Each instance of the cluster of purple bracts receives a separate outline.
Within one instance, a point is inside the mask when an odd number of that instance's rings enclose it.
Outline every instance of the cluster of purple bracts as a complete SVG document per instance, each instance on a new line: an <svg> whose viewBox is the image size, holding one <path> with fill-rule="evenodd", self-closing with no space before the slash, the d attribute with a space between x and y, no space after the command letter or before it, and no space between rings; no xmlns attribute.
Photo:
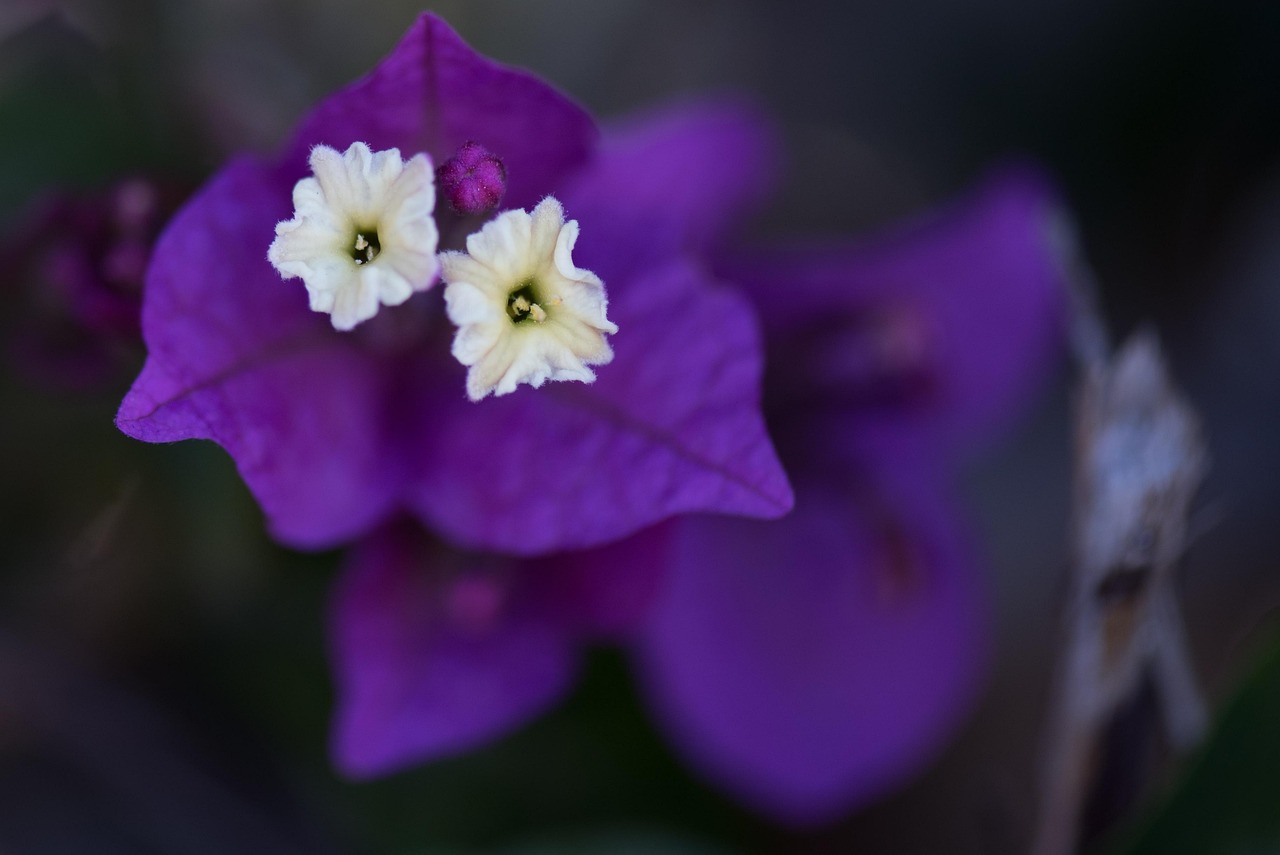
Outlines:
<svg viewBox="0 0 1280 855"><path fill-rule="evenodd" d="M695 768L751 804L789 822L823 821L880 792L922 767L955 727L977 691L984 662L983 581L948 490L959 456L1018 412L1049 365L1059 338L1061 283L1051 228L1058 203L1044 179L1025 166L996 171L968 196L892 233L855 243L734 253L733 227L768 197L776 149L763 118L738 102L706 102L657 111L600 133L588 113L535 77L480 57L437 17L423 16L372 74L319 104L276 160L244 156L225 167L179 211L153 250L141 320L149 359L118 412L122 431L149 442L210 438L230 452L278 541L303 549L351 546L332 600L332 654L338 697L331 748L338 768L369 777L465 750L509 732L565 696L587 643L617 642L629 649L655 714ZM282 280L265 257L276 223L291 217L291 192L316 144L343 150L356 140L482 177L436 207L443 249L458 249L490 197L526 210L553 194L582 229L573 260L606 282L615 356L592 384L559 383L469 402L437 287L345 334L311 311L300 283Z"/></svg>

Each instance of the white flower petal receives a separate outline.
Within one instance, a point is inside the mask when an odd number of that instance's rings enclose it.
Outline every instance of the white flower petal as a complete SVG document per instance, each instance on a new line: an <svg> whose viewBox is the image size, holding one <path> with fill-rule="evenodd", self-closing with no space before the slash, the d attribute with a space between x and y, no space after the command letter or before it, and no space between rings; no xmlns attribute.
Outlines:
<svg viewBox="0 0 1280 855"><path fill-rule="evenodd" d="M486 224L480 231L468 236L466 243L468 253L472 258L492 271L495 287L500 288L506 293L506 281L519 280L534 271L528 270L529 262L530 222L528 214L520 210L505 212Z"/></svg>
<svg viewBox="0 0 1280 855"><path fill-rule="evenodd" d="M375 282L372 277L357 274L350 282L344 284L342 288L334 292L334 304L331 317L333 326L340 331L349 331L361 322L367 320L375 315L378 307L378 296Z"/></svg>

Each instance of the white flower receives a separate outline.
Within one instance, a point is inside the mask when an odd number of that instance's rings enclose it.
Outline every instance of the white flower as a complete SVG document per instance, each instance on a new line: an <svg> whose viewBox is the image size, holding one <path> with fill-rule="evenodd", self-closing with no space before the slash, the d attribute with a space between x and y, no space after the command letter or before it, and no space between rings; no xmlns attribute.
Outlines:
<svg viewBox="0 0 1280 855"><path fill-rule="evenodd" d="M607 300L603 283L594 273L575 267L570 256L579 233L577 221L565 221L560 201L548 196L530 214L522 210L506 211L467 238L467 252L444 252L440 259L448 317L458 328L452 347L453 356L468 367L467 394L475 402L492 393L499 396L513 392L520 382L537 388L548 380L594 381L595 373L587 366L607 364L614 356L605 335L617 332L617 327L606 318Z"/></svg>
<svg viewBox="0 0 1280 855"><path fill-rule="evenodd" d="M300 180L293 189L294 218L278 224L267 257L284 278L302 277L312 311L330 313L333 327L347 331L378 313L379 304L394 306L434 284L439 269L436 257L438 234L433 215L435 203L434 173L430 159L423 153L402 162L398 148L373 153L365 143L355 142L342 154L322 144L311 151L310 164L314 176Z"/></svg>

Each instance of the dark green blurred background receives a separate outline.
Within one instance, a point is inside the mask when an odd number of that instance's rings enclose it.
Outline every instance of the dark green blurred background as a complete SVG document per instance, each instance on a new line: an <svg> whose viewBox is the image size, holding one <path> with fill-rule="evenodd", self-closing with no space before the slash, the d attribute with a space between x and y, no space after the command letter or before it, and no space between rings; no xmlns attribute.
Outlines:
<svg viewBox="0 0 1280 855"><path fill-rule="evenodd" d="M618 651L594 652L581 685L565 707L488 749L374 784L350 785L330 773L324 749L331 696L324 658L324 599L338 556L290 554L267 541L258 512L224 453L209 444L151 447L118 436L110 420L141 354L125 353L115 375L87 391L49 390L8 365L0 370L0 853L474 853L1013 853L1023 851L1033 813L1038 750L1066 588L1070 382L1064 367L1023 429L971 466L965 484L975 527L984 535L997 630L991 681L980 707L939 762L913 785L829 828L802 832L769 826L687 776L650 725ZM1280 852L1280 644L1280 22L1280 4L1082 0L900 0L896 3L631 0L462 0L432 5L479 50L547 77L606 119L664 99L709 91L748 92L778 117L790 153L784 187L757 230L772 236L859 233L958 193L992 161L1015 152L1039 157L1058 177L1072 205L1117 333L1151 320L1167 344L1175 371L1205 418L1214 462L1182 580L1196 666L1218 711L1224 729L1200 761L1161 764L1105 847L1140 852ZM0 225L20 236L30 200L52 188L91 190L132 174L191 188L239 149L271 150L310 104L374 65L422 7L416 4L286 0L86 0L61 3L0 0ZM10 336L25 322L6 293L0 330Z"/></svg>

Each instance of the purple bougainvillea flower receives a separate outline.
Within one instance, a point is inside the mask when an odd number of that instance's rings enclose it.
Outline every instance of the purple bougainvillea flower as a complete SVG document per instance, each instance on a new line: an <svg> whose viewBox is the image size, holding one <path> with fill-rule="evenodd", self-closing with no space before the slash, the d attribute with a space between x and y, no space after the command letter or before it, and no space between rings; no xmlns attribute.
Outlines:
<svg viewBox="0 0 1280 855"><path fill-rule="evenodd" d="M768 180L762 141L735 131L746 119L735 109L706 112L678 138L619 152L602 147L590 116L542 81L477 55L439 19L424 14L372 74L328 98L304 121L278 161L241 157L217 174L174 219L158 243L147 281L142 323L149 359L117 415L122 431L146 441L210 438L230 452L279 541L308 549L347 543L405 511L455 546L528 555L605 543L677 513L701 510L773 518L790 509L791 492L766 435L759 405L760 345L756 319L745 297L717 282L698 259L746 198L758 197ZM354 273L336 284L297 251L319 242L330 222L320 194L361 173L371 189L338 189L352 219L372 192L396 199L402 172L420 193L431 192L431 166L480 152L501 159L506 207L529 210L552 193L581 232L555 248L608 287L611 362L599 348L595 383L557 383L485 400L450 354L453 331L429 264L414 261L402 281L378 280L379 295ZM455 249L488 226L468 208L434 205L442 250ZM400 236L429 235L422 198ZM374 259L376 233L356 237L357 264ZM307 305L343 308L342 333ZM416 249L408 238L395 250L407 259ZM271 245L278 226L292 244ZM704 168L708 151L724 162ZM442 177L463 182L475 170Z"/></svg>
<svg viewBox="0 0 1280 855"><path fill-rule="evenodd" d="M344 575L334 590L331 638L338 702L332 730L332 752L336 765L348 775L367 778L430 759L456 754L508 732L557 702L572 684L586 642L625 634L639 620L657 582L663 542L659 535L628 539L594 549L539 558L522 558L458 551L432 538L413 525L402 523L387 526L350 552Z"/></svg>
<svg viewBox="0 0 1280 855"><path fill-rule="evenodd" d="M57 192L38 199L18 218L19 228L0 245L0 297L6 302L5 317L15 325L6 336L10 359L20 373L47 385L83 391L110 381L121 382L124 371L135 370L140 356L139 318L144 274L157 233L182 196L177 188L139 177L125 179L94 193Z"/></svg>
<svg viewBox="0 0 1280 855"><path fill-rule="evenodd" d="M652 704L676 744L707 777L766 813L796 824L828 820L904 781L934 755L962 718L980 685L985 653L985 604L977 561L948 488L958 455L1011 421L1045 377L1061 339L1062 286L1051 228L1058 201L1043 179L1025 168L996 173L968 197L917 225L854 246L815 248L733 260L724 271L748 286L767 323L766 415L797 488L796 508L783 520L762 522L712 515L684 515L604 548L520 560L459 553L401 529L385 532L354 555L333 599L332 632L339 705L333 734L336 763L353 775L377 775L456 752L508 733L567 692L583 644L604 637L630 645ZM617 182L629 181L626 161L671 147L690 151L690 132L706 125L687 114L675 114L623 129L605 143ZM737 134L760 134L739 122ZM707 167L718 162L708 144Z"/></svg>
<svg viewBox="0 0 1280 855"><path fill-rule="evenodd" d="M770 169L768 134L744 107L702 105L641 118L600 138L586 113L535 78L480 58L437 18L424 15L374 73L319 105L275 162L242 157L218 174L174 220L156 247L142 313L149 361L119 411L120 428L146 441L210 438L228 449L282 542L320 548L359 539L334 595L331 630L338 699L333 748L337 764L352 775L375 775L462 750L511 730L567 691L583 643L602 637L630 643L656 710L692 763L730 791L787 821L822 821L902 780L935 753L974 695L983 663L981 584L947 487L958 455L1014 416L1043 374L1057 338L1060 285L1049 225L1055 198L1032 171L1005 171L927 223L866 244L724 260L718 251L735 219L763 197ZM425 264L373 298L347 270L337 288L355 288L342 333L321 312L337 302L323 281L283 280L266 255L278 228L312 241L326 223L312 183L339 160L368 164L390 196L396 170L411 171L418 191L438 181L449 204L434 206L447 288L437 288ZM514 245L552 247L557 272L579 287L593 325L581 361L488 365L448 323L483 326L487 283L456 254L499 258ZM793 501L761 416L761 370L768 423L800 487L795 513L776 523L740 519L780 517ZM556 296L529 290L504 307L522 322L557 309ZM356 263L373 262L379 247L359 222ZM300 277L317 272L285 246L272 255ZM520 216L485 218L495 197ZM763 364L759 312L770 359Z"/></svg>
<svg viewBox="0 0 1280 855"><path fill-rule="evenodd" d="M854 246L818 248L736 261L731 273L748 285L767 324L766 414L798 496L793 514L769 526L728 518L686 517L669 525L670 563L635 653L658 716L695 765L724 787L784 820L800 823L827 821L901 782L932 758L962 718L980 684L985 646L983 583L947 489L959 453L1008 423L1044 378L1061 344L1064 290L1053 231L1059 206L1044 179L1025 167L993 174L974 194L922 223Z"/></svg>

